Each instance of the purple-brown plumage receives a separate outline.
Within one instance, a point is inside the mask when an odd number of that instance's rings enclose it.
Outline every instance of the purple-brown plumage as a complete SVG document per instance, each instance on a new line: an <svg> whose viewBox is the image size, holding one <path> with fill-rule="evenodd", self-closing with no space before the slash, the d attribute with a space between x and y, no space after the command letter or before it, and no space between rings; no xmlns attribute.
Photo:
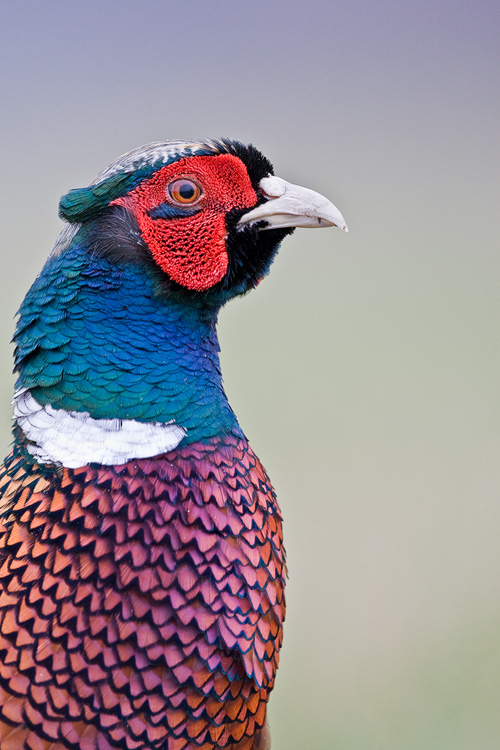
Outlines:
<svg viewBox="0 0 500 750"><path fill-rule="evenodd" d="M178 750L188 747L252 748L254 733L264 725L266 702L275 677L282 634L285 568L280 513L267 475L245 440L228 437L177 449L160 458L139 460L117 467L52 470L27 463L21 452L8 458L0 489L9 486L2 502L10 508L15 520L0 528L0 548L4 562L0 570L0 653L5 654L0 669L5 687L0 690L1 750L25 747L114 747L114 743L132 750L159 747ZM85 722L88 744L79 744L77 722Z"/></svg>

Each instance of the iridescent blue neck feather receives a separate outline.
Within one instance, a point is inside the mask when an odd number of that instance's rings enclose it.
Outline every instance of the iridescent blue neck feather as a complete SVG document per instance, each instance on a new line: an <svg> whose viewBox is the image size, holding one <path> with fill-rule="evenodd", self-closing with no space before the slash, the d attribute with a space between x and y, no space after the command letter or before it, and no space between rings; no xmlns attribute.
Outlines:
<svg viewBox="0 0 500 750"><path fill-rule="evenodd" d="M221 378L216 330L217 309L203 304L189 304L160 290L154 276L154 270L143 265L117 264L91 254L85 244L76 238L71 247L60 255L50 258L22 304L16 334L16 369L19 373L18 388L28 388L38 403L64 409L89 412L94 419L115 418L162 422L174 421L188 431L183 444L231 433L241 434L236 418L227 401Z"/></svg>

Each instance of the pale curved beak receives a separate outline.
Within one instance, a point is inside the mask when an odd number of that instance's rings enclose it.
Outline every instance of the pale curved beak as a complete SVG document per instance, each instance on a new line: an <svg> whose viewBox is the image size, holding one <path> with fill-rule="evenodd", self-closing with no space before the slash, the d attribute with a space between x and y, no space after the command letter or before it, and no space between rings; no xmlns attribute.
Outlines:
<svg viewBox="0 0 500 750"><path fill-rule="evenodd" d="M267 225L262 227L263 230L292 227L298 227L315 228L331 226L340 227L345 233L349 231L346 222L338 208L320 193L288 182L276 176L267 176L260 181L259 186L267 201L243 215L238 222L239 226L265 221Z"/></svg>

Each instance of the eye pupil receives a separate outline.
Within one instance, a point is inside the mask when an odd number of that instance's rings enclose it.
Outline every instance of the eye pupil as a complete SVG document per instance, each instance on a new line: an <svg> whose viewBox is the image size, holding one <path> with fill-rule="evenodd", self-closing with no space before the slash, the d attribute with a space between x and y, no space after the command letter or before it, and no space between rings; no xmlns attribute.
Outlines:
<svg viewBox="0 0 500 750"><path fill-rule="evenodd" d="M202 194L202 190L198 183L193 180L185 178L181 178L175 180L169 184L167 188L169 197L174 203L181 204L192 204L198 201Z"/></svg>
<svg viewBox="0 0 500 750"><path fill-rule="evenodd" d="M187 200L192 199L195 193L195 189L194 186L186 182L185 182L180 185L179 190L179 194L182 199Z"/></svg>

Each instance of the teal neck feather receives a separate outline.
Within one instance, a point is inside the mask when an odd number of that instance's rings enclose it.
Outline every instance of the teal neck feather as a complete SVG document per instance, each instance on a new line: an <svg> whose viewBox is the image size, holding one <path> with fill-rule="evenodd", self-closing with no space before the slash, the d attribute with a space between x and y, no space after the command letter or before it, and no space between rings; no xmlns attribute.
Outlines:
<svg viewBox="0 0 500 750"><path fill-rule="evenodd" d="M159 289L153 270L140 265L119 265L91 255L84 245L75 240L73 246L58 256L50 258L22 304L16 334L16 369L19 373L18 388L28 388L39 403L63 409L89 412L93 418L116 418L165 423L173 420L188 431L183 444L233 432L241 435L236 418L228 403L222 384L216 326L218 310L200 302L193 304L168 295Z"/></svg>

